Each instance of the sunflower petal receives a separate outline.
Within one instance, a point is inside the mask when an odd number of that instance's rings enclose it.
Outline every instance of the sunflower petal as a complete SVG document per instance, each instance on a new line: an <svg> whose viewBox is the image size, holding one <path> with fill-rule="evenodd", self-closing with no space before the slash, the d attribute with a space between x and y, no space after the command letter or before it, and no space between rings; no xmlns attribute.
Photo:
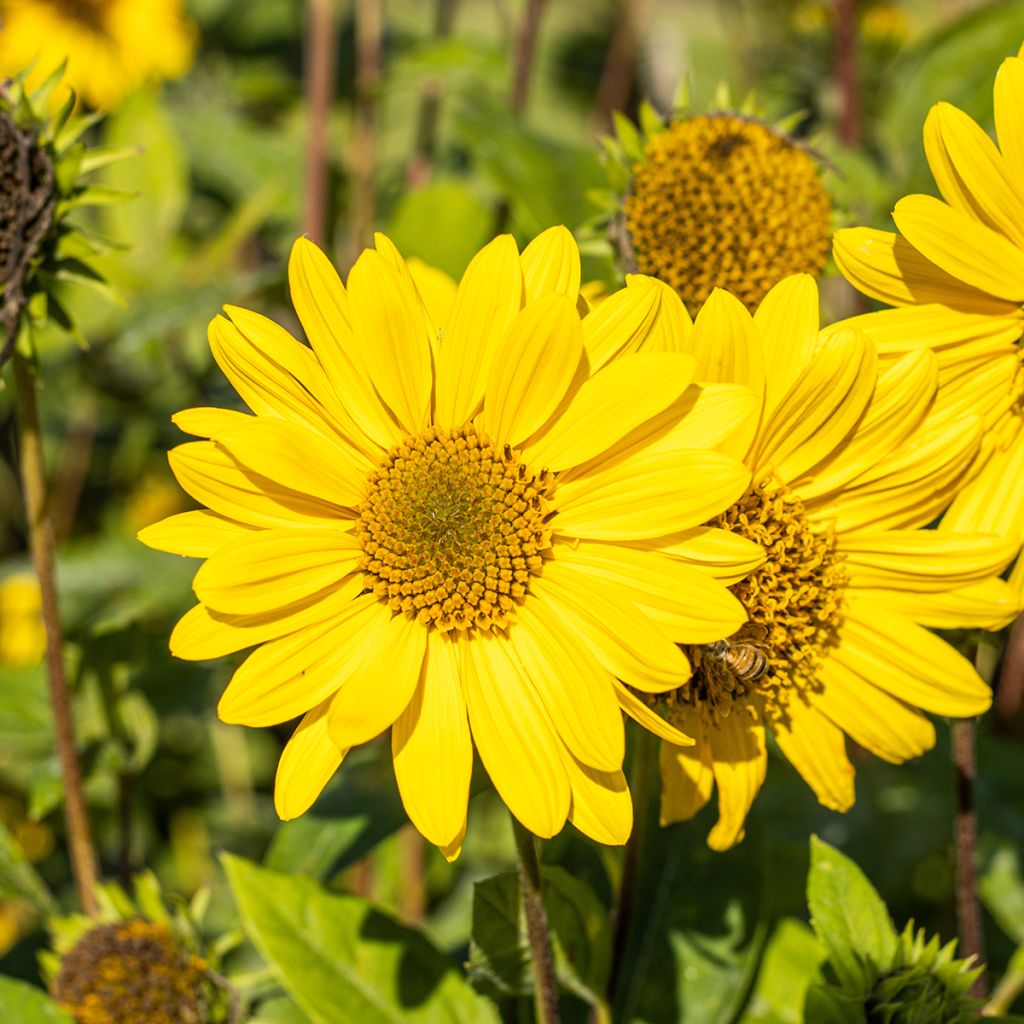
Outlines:
<svg viewBox="0 0 1024 1024"><path fill-rule="evenodd" d="M563 226L554 226L544 231L533 239L523 251L521 258L526 299L527 304L545 296L557 294L567 297L575 307L580 288L581 270L579 249L571 233Z"/></svg>
<svg viewBox="0 0 1024 1024"><path fill-rule="evenodd" d="M718 792L719 819L707 838L708 846L717 851L727 850L743 839L746 816L764 781L767 767L764 726L753 713L753 709L741 708L736 709L728 716L719 720L717 727L708 727L707 735L712 751L712 768Z"/></svg>
<svg viewBox="0 0 1024 1024"><path fill-rule="evenodd" d="M818 344L819 310L817 283L809 274L796 274L783 279L769 291L756 310L753 320L762 342L764 363L771 368L764 385L765 396L764 415L765 419L771 416L782 399L795 386L810 362Z"/></svg>
<svg viewBox="0 0 1024 1024"><path fill-rule="evenodd" d="M714 786L714 777L712 769L713 749L700 715L690 707L683 711L681 721L697 742L690 746L681 746L668 742L661 742L659 753L661 788L659 819L662 826L692 819L709 801Z"/></svg>
<svg viewBox="0 0 1024 1024"><path fill-rule="evenodd" d="M392 748L395 774L402 800L411 821L429 841L440 847L448 847L464 834L473 761L472 742L463 694L457 645L446 635L433 630L428 633L425 668L410 703L395 721L392 732Z"/></svg>
<svg viewBox="0 0 1024 1024"><path fill-rule="evenodd" d="M854 783L855 770L847 757L845 735L841 730L811 705L795 698L788 705L788 716L772 724L772 732L782 752L811 788L821 803L832 811L846 812L855 801Z"/></svg>
<svg viewBox="0 0 1024 1024"><path fill-rule="evenodd" d="M628 688L616 680L615 685L617 696L622 710L641 726L660 739L677 746L692 746L696 743L694 738L684 733L660 716L641 700Z"/></svg>
<svg viewBox="0 0 1024 1024"><path fill-rule="evenodd" d="M1024 106L1024 61L1017 57L1010 57L1005 59L997 72L994 89L995 124L1000 150L1007 165L1012 179L1019 183L1024 180L1024 119L1020 116Z"/></svg>
<svg viewBox="0 0 1024 1024"><path fill-rule="evenodd" d="M227 544L252 533L255 528L231 520L206 510L195 510L171 516L144 528L137 535L141 542L154 549L188 557L206 558Z"/></svg>
<svg viewBox="0 0 1024 1024"><path fill-rule="evenodd" d="M595 841L608 845L625 845L632 830L633 818L632 800L624 774L621 770L601 771L577 760L568 750L563 750L563 756L572 795L568 818L578 830Z"/></svg>
<svg viewBox="0 0 1024 1024"><path fill-rule="evenodd" d="M858 592L882 615L888 615L890 611L930 628L941 629L956 629L975 628L989 630L998 630L1009 624L1019 613L1021 601L1020 593L1014 589L1010 582L992 578L950 590L926 593L888 590L864 590Z"/></svg>
<svg viewBox="0 0 1024 1024"><path fill-rule="evenodd" d="M305 715L285 747L279 761L276 775L274 794L275 809L282 820L291 820L305 813L312 805L341 764L348 751L341 751L331 742L326 730L326 712L330 702L325 701Z"/></svg>

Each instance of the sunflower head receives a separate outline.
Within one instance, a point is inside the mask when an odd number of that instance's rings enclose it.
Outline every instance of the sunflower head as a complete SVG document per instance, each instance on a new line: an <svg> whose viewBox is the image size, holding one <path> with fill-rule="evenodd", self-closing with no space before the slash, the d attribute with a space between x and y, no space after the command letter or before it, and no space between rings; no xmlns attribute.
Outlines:
<svg viewBox="0 0 1024 1024"><path fill-rule="evenodd" d="M72 116L75 101L73 93L56 114L47 114L49 99L62 81L63 69L58 69L36 90L28 91L25 73L0 86L0 327L0 365L8 358L21 331L51 320L74 334L76 327L57 296L64 281L75 281L119 299L89 262L103 247L76 228L67 216L78 208L118 197L109 190L91 190L84 176L119 155L89 151L80 138L95 119Z"/></svg>
<svg viewBox="0 0 1024 1024"><path fill-rule="evenodd" d="M716 287L731 290L751 311L778 281L800 271L819 277L829 255L832 207L816 159L782 129L748 114L729 111L685 114L665 124L647 108L639 130L623 117L616 121L618 140L608 148L620 161L618 241L637 271L659 278L677 291L690 311L695 313ZM628 174L622 174L621 163L627 164Z"/></svg>
<svg viewBox="0 0 1024 1024"><path fill-rule="evenodd" d="M96 889L101 911L98 920L79 915L51 919L55 951L41 954L43 970L54 998L77 1024L221 1024L232 1018L232 993L217 971L216 957L202 950L196 911L203 901L194 902L193 907L169 912L155 877L146 872L135 879L134 900L116 885L101 885Z"/></svg>

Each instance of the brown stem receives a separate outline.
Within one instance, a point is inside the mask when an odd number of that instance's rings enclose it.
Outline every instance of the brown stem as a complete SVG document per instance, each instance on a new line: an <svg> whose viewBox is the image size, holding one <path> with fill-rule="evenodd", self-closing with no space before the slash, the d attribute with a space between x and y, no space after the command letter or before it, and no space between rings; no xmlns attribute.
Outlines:
<svg viewBox="0 0 1024 1024"><path fill-rule="evenodd" d="M658 743L656 737L645 729L637 730L637 738L633 753L630 786L633 798L635 818L633 828L626 846L621 877L612 920L612 955L608 984L608 1003L613 1006L620 978L633 921L638 879L647 839L649 810L652 804L657 778Z"/></svg>
<svg viewBox="0 0 1024 1024"><path fill-rule="evenodd" d="M517 864L521 898L524 910L533 971L535 1006L537 1024L559 1024L560 1019L553 957L547 915L541 896L542 882L535 837L512 815L512 822L517 852Z"/></svg>
<svg viewBox="0 0 1024 1024"><path fill-rule="evenodd" d="M513 73L513 80L510 105L513 113L518 116L522 114L526 107L536 48L536 43L540 21L545 5L545 0L528 0L527 8L517 34Z"/></svg>
<svg viewBox="0 0 1024 1024"><path fill-rule="evenodd" d="M65 791L64 806L72 870L82 908L92 916L98 909L95 893L97 866L77 753L70 697L62 656L63 648L56 587L53 530L46 501L46 484L34 373L25 356L15 349L12 357L20 433L20 464L30 550L41 591L42 613L46 636L46 659L57 749Z"/></svg>
<svg viewBox="0 0 1024 1024"><path fill-rule="evenodd" d="M429 179L434 159L442 95L442 88L437 80L429 80L423 85L420 99L413 154L406 172L406 184L410 187L421 185ZM436 0L433 35L436 40L450 37L453 29L457 0Z"/></svg>
<svg viewBox="0 0 1024 1024"><path fill-rule="evenodd" d="M1014 622L1009 633L994 699L994 708L998 724L1002 729L1009 730L1020 709L1024 696L1024 615L1020 615Z"/></svg>
<svg viewBox="0 0 1024 1024"><path fill-rule="evenodd" d="M956 810L954 824L955 884L957 919L961 955L976 957L979 962L984 962L984 945L980 903L978 898L976 874L976 856L977 826L975 804L976 759L975 748L976 719L955 720L952 724L952 746L955 775ZM983 999L988 991L984 973L973 984L971 994Z"/></svg>
<svg viewBox="0 0 1024 1024"><path fill-rule="evenodd" d="M408 922L419 922L423 920L426 907L426 899L424 875L425 842L421 834L410 824L400 830L397 835L399 867L398 892L398 905L399 917Z"/></svg>
<svg viewBox="0 0 1024 1024"><path fill-rule="evenodd" d="M356 83L355 124L351 162L351 178L352 200L351 217L353 257L372 240L375 215L375 180L377 97L381 79L383 18L382 0L355 0L356 56Z"/></svg>
<svg viewBox="0 0 1024 1024"><path fill-rule="evenodd" d="M303 217L303 229L306 235L317 244L323 246L326 240L327 199L328 195L328 128L334 70L334 45L333 0L308 0L305 83L308 123L305 175L305 205Z"/></svg>
<svg viewBox="0 0 1024 1024"><path fill-rule="evenodd" d="M835 71L839 97L838 137L847 146L856 146L861 141L862 133L860 98L857 70L857 36L855 0L835 0L834 44L835 48Z"/></svg>
<svg viewBox="0 0 1024 1024"><path fill-rule="evenodd" d="M591 121L594 132L606 132L611 124L612 112L624 110L630 96L639 48L638 26L644 21L641 11L642 0L623 0L607 53L596 93Z"/></svg>
<svg viewBox="0 0 1024 1024"><path fill-rule="evenodd" d="M98 413L96 397L92 392L83 392L77 400L71 413L60 463L56 471L51 491L51 516L56 544L62 543L71 533L79 503L86 482L96 434Z"/></svg>

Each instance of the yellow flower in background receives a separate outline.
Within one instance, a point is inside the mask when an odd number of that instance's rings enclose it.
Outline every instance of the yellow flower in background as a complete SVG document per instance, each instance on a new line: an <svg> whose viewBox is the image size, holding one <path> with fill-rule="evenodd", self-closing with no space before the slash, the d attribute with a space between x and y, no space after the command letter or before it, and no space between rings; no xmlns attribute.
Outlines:
<svg viewBox="0 0 1024 1024"><path fill-rule="evenodd" d="M976 411L985 419L985 437L970 476L941 522L942 530L985 530L1024 542L1024 372L1021 342L1024 322L1024 47L1021 55L1005 59L996 76L994 100L998 148L984 131L962 111L946 102L933 106L924 125L924 143L929 164L944 201L923 194L901 198L892 214L900 234L862 227L838 231L834 245L836 263L845 276L864 293L898 308L855 317L845 323L868 333L888 365L910 351L931 349L937 357L940 376L939 403L950 410Z"/></svg>
<svg viewBox="0 0 1024 1024"><path fill-rule="evenodd" d="M819 276L827 262L831 232L831 204L814 157L781 130L757 119L732 112L689 115L647 135L641 158L633 163L628 190L622 204L623 227L637 270L673 286L689 309L697 310L716 286L730 290L752 310L774 284L797 271Z"/></svg>
<svg viewBox="0 0 1024 1024"><path fill-rule="evenodd" d="M16 573L0 581L0 665L17 666L35 665L41 661L45 651L45 632L41 615L41 597L38 583L34 575L27 573Z"/></svg>
<svg viewBox="0 0 1024 1024"><path fill-rule="evenodd" d="M180 76L191 66L195 45L195 28L184 16L182 0L0 0L0 74L16 74L35 62L29 85L37 84L66 59L68 63L63 84L69 86L90 105L100 109L113 109L128 92L148 81L157 81Z"/></svg>
<svg viewBox="0 0 1024 1024"><path fill-rule="evenodd" d="M1011 589L996 577L1013 556L1013 545L997 537L921 530L949 501L983 434L980 417L969 411L935 411L937 370L932 352L911 352L877 376L875 349L861 332L837 329L819 339L817 290L811 277L799 274L774 287L752 318L735 297L717 290L706 303L683 349L697 359L696 380L749 388L757 399L745 426L725 443L752 471L752 487L712 523L763 547L768 559L731 588L749 613L750 622L719 644L689 647L695 675L675 692L644 698L697 743L691 747L662 744L662 822L690 819L706 804L717 785L719 818L707 841L722 850L742 839L745 817L766 775L765 729L827 807L846 811L854 801L853 769L846 755L844 734L886 761L900 762L925 752L934 742L934 726L920 711L963 717L983 712L991 701L989 688L960 654L924 627L1002 626L1017 610Z"/></svg>
<svg viewBox="0 0 1024 1024"><path fill-rule="evenodd" d="M581 262L574 239L562 228L546 231L520 254L510 235L492 241L470 262L445 323L432 319L404 260L384 236L355 262L345 288L322 252L304 238L295 243L289 268L291 295L311 349L259 314L232 307L210 325L214 358L254 414L195 408L174 418L184 431L210 439L178 446L169 456L178 481L209 510L187 512L142 531L140 538L155 548L207 559L193 581L200 603L175 627L170 646L179 657L207 660L260 644L236 671L218 707L224 721L262 727L304 716L280 759L274 800L283 819L304 813L351 749L391 729L395 773L406 810L416 827L449 856L457 856L465 831L473 745L510 811L535 835L553 836L569 818L583 833L605 843L624 843L632 824L630 799L623 773L622 707L679 744L689 739L653 714L634 694L674 688L690 668L678 644L704 642L734 632L746 615L719 578L734 579L763 556L755 544L700 525L738 499L750 475L736 459L709 449L705 418L691 415L702 390L691 385L693 358L676 351L668 289L654 281L637 282L581 321L577 309ZM735 388L717 409L726 420L750 403Z"/></svg>

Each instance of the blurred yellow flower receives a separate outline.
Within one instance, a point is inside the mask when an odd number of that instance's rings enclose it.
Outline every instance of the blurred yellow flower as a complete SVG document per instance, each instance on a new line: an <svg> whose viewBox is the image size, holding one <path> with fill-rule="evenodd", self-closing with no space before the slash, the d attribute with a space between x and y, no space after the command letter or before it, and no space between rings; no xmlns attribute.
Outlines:
<svg viewBox="0 0 1024 1024"><path fill-rule="evenodd" d="M185 72L192 62L196 35L194 26L184 16L182 0L0 0L0 74L14 75L36 62L28 86L34 86L66 59L68 63L63 85L71 86L88 104L104 110L114 108L124 95L145 82L177 77Z"/></svg>
<svg viewBox="0 0 1024 1024"><path fill-rule="evenodd" d="M1011 589L997 577L1013 556L1014 546L995 536L921 530L948 503L979 445L983 425L975 412L934 410L937 370L932 352L915 351L876 376L876 354L869 340L856 330L833 330L819 337L817 289L812 278L798 274L773 288L752 318L735 297L717 290L706 303L682 349L697 358L696 379L710 383L692 415L732 424L736 416L722 414L738 384L753 397L743 427L724 443L752 470L752 489L712 523L764 548L768 560L731 588L749 613L750 623L718 644L688 647L695 675L676 691L645 698L697 742L691 747L662 744L662 822L690 819L718 789L719 820L707 840L717 850L741 840L746 815L766 775L765 728L825 805L843 811L854 803L853 768L846 755L844 733L878 756L895 763L919 755L934 744L934 726L918 709L942 715L970 717L987 709L991 692L969 662L925 627L998 627L1017 611Z"/></svg>
<svg viewBox="0 0 1024 1024"><path fill-rule="evenodd" d="M994 99L998 147L966 113L945 102L932 107L924 126L924 145L929 164L944 201L925 195L909 195L898 202L892 215L901 234L861 227L838 231L834 244L835 259L842 273L864 293L897 308L855 317L845 323L871 336L887 366L909 352L931 349L937 357L940 376L939 402L947 411L973 411L984 419L985 435L969 476L940 524L942 530L985 530L1024 542L1024 356L1021 341L1024 330L1024 47L1019 55L1005 59L996 77Z"/></svg>
<svg viewBox="0 0 1024 1024"><path fill-rule="evenodd" d="M218 707L224 721L262 727L303 716L279 763L275 799L280 816L291 819L307 810L350 750L390 729L395 773L406 810L419 831L453 858L463 843L474 744L499 794L516 817L536 835L552 836L569 820L598 842L623 843L631 830L632 806L621 767L624 749L621 706L681 744L689 739L658 718L615 678L642 692L672 687L689 668L677 642L697 643L733 632L745 618L741 605L717 578L762 555L755 546L700 526L743 494L750 475L736 459L710 450L698 427L688 428L693 359L676 351L635 352L641 344L667 350L674 322L662 314L666 287L643 281L579 319L580 255L571 234L555 227L519 252L511 236L500 236L477 254L461 280L446 322L433 319L404 260L384 235L356 261L345 288L323 253L304 238L295 243L289 268L292 297L311 349L259 314L231 307L209 327L214 357L254 414L199 408L178 414L175 423L203 440L178 446L169 457L180 484L210 510L187 512L142 531L141 540L160 549L207 559L193 581L199 602L170 637L175 655L203 660L262 644L236 671Z"/></svg>
<svg viewBox="0 0 1024 1024"><path fill-rule="evenodd" d="M633 165L631 185L622 205L625 227L637 269L674 287L690 310L697 310L716 286L730 290L752 310L772 286L789 274L803 271L818 277L825 267L831 233L831 204L814 158L779 129L756 119L726 112L687 116L650 135L640 160Z"/></svg>
<svg viewBox="0 0 1024 1024"><path fill-rule="evenodd" d="M41 616L41 595L36 577L29 573L17 573L0 580L0 665L21 666L37 664L42 658L45 651L45 632Z"/></svg>
<svg viewBox="0 0 1024 1024"><path fill-rule="evenodd" d="M124 520L127 528L135 532L157 521L180 511L187 507L186 502L165 469L163 473L152 473L145 475L128 496L124 508Z"/></svg>

